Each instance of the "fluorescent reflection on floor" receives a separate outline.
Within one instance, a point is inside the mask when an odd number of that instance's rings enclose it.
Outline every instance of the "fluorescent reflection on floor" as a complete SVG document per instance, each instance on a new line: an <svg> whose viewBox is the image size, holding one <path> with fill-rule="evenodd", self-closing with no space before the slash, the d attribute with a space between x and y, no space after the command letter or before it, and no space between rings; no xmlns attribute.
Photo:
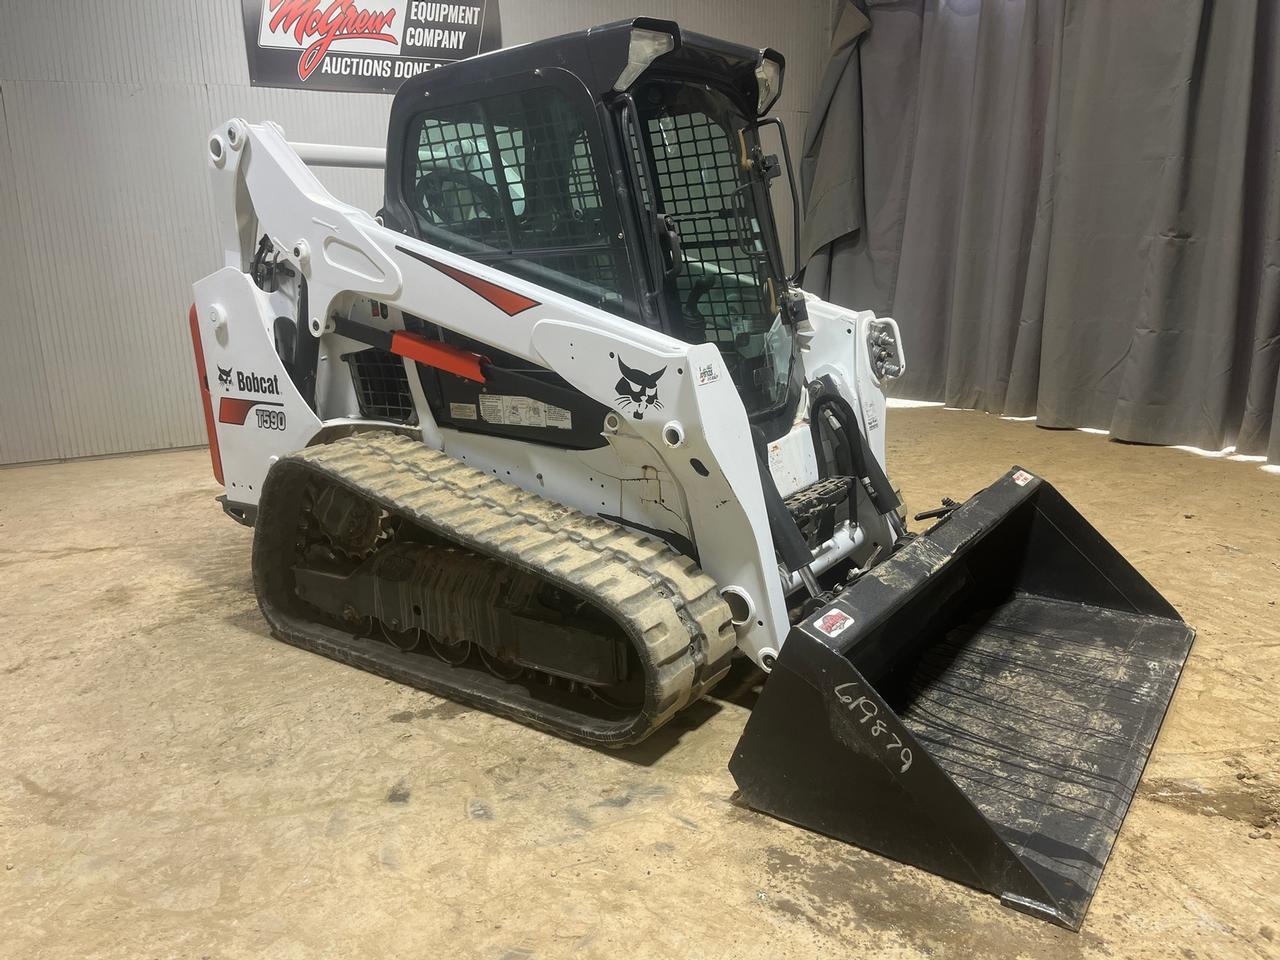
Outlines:
<svg viewBox="0 0 1280 960"><path fill-rule="evenodd" d="M1263 472L1280 475L1280 464L1266 464L1266 456L1236 454L1234 445L1217 451L1185 445L1172 445L1172 449L1183 451L1204 457L1222 459L1245 463L1258 463ZM887 406L891 409L933 408L942 408L948 411L956 411L969 412L964 408L947 406L942 402L916 400L901 398L887 398ZM1080 432L1108 436L1110 431L1102 428L1082 427L1076 429ZM1001 416L1000 419L1011 422L1037 422L1036 416L1024 417Z"/></svg>

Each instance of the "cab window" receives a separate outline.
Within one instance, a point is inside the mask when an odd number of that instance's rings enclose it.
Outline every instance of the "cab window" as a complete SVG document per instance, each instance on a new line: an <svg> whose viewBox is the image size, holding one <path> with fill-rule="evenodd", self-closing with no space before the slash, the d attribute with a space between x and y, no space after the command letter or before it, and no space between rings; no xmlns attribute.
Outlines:
<svg viewBox="0 0 1280 960"><path fill-rule="evenodd" d="M599 177L600 161L593 152L590 130L595 114L578 109L560 89L543 87L425 111L409 127L406 197L420 235L424 239L531 280L574 298L619 313L628 314L627 300L634 301L625 249L614 242Z"/></svg>

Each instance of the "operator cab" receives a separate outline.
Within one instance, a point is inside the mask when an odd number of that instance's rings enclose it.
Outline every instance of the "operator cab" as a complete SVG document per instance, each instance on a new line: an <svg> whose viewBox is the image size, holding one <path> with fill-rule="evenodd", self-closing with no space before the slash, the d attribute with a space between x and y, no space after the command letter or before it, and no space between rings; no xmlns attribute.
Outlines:
<svg viewBox="0 0 1280 960"><path fill-rule="evenodd" d="M802 384L792 328L802 301L790 292L769 194L769 182L781 169L760 147L761 120L781 92L783 56L683 31L671 21L638 18L463 60L407 81L397 93L389 123L385 217L388 226L690 343L715 343L753 420L770 440L791 428ZM437 382L423 385L446 426L453 393L475 389L429 374ZM555 375L509 359L511 372L558 390L568 385ZM590 431L579 438L556 437L562 443L594 445L599 439ZM501 368L506 362L487 345L482 350ZM467 347L466 337L431 331Z"/></svg>

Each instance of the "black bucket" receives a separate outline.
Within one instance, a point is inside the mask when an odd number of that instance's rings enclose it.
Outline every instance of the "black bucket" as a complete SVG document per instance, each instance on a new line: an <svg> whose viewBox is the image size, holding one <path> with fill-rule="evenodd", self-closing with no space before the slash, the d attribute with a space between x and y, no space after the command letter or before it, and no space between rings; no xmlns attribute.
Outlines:
<svg viewBox="0 0 1280 960"><path fill-rule="evenodd" d="M1078 930L1135 790L1194 638L1194 631L1143 577L1047 483L1017 467L855 583L827 607L792 629L729 764L744 801L755 809L998 895L1009 906Z"/></svg>

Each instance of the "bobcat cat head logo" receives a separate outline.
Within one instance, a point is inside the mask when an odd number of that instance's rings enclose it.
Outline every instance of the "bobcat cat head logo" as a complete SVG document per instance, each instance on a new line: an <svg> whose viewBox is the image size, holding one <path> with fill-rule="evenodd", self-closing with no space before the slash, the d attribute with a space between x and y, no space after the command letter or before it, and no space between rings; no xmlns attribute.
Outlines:
<svg viewBox="0 0 1280 960"><path fill-rule="evenodd" d="M633 407L632 415L635 420L643 419L644 412L651 407L662 409L663 405L657 395L657 383L666 371L666 366L653 373L647 373L625 365L619 356L618 365L622 375L615 387L617 395L614 403L624 410Z"/></svg>
<svg viewBox="0 0 1280 960"><path fill-rule="evenodd" d="M218 372L218 379L220 384L226 387L231 387L233 368L222 368L221 366L217 366Z"/></svg>

